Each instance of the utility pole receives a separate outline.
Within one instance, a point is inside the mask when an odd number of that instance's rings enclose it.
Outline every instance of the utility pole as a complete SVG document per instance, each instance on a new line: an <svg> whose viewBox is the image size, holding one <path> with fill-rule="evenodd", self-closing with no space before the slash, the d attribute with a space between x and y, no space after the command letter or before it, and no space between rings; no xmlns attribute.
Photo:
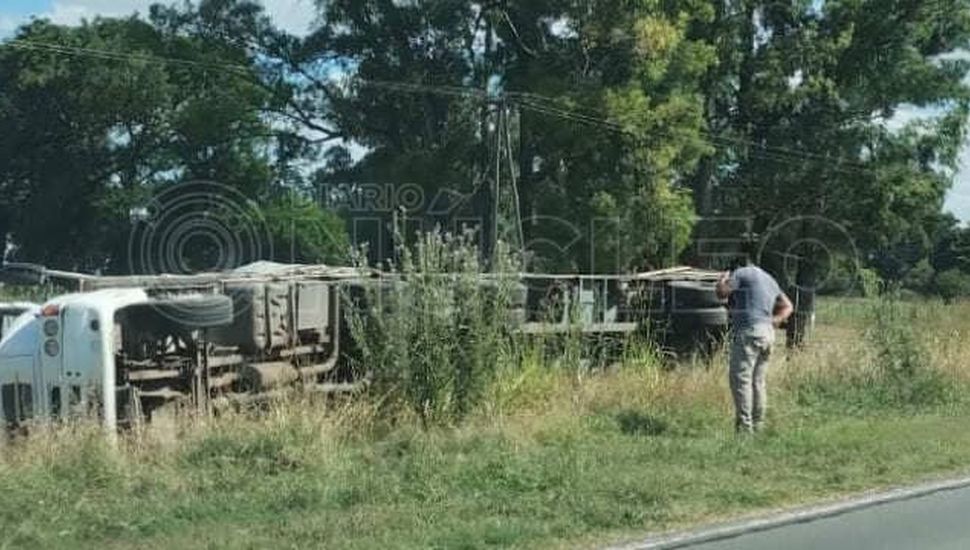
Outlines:
<svg viewBox="0 0 970 550"><path fill-rule="evenodd" d="M504 98L491 102L489 113L490 122L486 125L493 134L489 140L492 150L490 156L491 165L487 198L485 202L483 225L483 257L489 264L494 266L499 241L503 240L522 250L525 246L518 184L519 178L517 163L519 139L512 139L520 132L518 106Z"/></svg>
<svg viewBox="0 0 970 550"><path fill-rule="evenodd" d="M496 119L495 124L495 162L491 202L492 208L490 215L491 221L490 225L491 233L490 238L491 248L489 257L493 267L500 233L499 229L501 213L502 178L504 151L505 117L505 101L500 101L495 104Z"/></svg>

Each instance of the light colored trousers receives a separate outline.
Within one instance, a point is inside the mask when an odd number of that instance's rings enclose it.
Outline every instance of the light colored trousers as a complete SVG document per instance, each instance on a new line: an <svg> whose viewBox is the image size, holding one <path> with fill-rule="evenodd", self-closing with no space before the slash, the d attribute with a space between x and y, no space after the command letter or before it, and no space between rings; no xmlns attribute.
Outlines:
<svg viewBox="0 0 970 550"><path fill-rule="evenodd" d="M740 432L749 432L760 427L763 422L767 405L766 375L775 339L774 327L768 325L735 332L732 337L730 358L729 379L736 410L736 429Z"/></svg>

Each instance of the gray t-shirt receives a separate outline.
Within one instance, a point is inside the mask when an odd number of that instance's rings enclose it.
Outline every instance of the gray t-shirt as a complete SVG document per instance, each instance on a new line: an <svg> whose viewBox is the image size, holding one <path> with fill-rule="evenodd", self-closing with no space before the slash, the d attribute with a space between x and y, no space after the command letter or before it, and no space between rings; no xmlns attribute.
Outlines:
<svg viewBox="0 0 970 550"><path fill-rule="evenodd" d="M776 280L769 274L757 266L747 266L734 271L729 278L731 293L729 302L734 329L739 332L772 327L774 310L778 299L782 292Z"/></svg>

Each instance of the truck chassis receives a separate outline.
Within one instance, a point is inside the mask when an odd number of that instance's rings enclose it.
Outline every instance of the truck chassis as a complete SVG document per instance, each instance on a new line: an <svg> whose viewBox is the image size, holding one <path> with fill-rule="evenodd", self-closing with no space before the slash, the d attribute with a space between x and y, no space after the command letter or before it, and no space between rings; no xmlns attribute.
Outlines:
<svg viewBox="0 0 970 550"><path fill-rule="evenodd" d="M125 289L142 289L151 300L114 310L112 351L116 410L116 424L122 427L138 425L172 409L187 408L204 413L232 405L269 399L299 385L306 391L327 393L354 391L367 381L353 378L346 368L354 346L347 323L346 295L396 277L369 270L320 266L294 266L262 262L225 274L100 277L47 270L38 266L18 264L4 266L3 279L25 284L69 286L82 295ZM515 302L511 331L530 336L580 332L583 336L616 338L650 330L668 348L693 350L718 344L727 329L727 310L712 292L717 274L686 267L626 276L595 276L522 274L516 277L524 290ZM3 402L8 421L24 422L34 415L56 416L84 404L86 392L74 384L49 383L51 378L69 381L80 374L68 366L47 368L45 391L11 405ZM21 397L22 383L17 379L14 394ZM26 401L42 410L25 410ZM0 392L0 402L11 391Z"/></svg>

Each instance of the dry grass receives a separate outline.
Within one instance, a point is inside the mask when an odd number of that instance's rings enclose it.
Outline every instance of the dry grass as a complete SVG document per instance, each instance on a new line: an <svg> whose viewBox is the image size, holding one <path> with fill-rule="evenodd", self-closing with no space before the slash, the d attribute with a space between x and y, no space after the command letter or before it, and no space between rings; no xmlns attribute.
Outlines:
<svg viewBox="0 0 970 550"><path fill-rule="evenodd" d="M850 381L886 381L878 349L864 335L873 303L854 303L831 315L823 310L817 343L787 359L779 352L770 379L772 395L771 430L755 440L734 439L723 356L712 364L669 370L649 350L633 348L623 367L593 374L528 354L520 369L499 373L484 404L461 425L422 429L417 415L386 416L369 400L338 403L296 397L259 412L226 414L214 419L185 419L174 433L136 433L124 438L117 452L104 445L101 431L83 423L46 430L5 450L0 461L0 540L10 547L142 546L187 547L255 547L274 546L346 548L553 547L579 545L716 518L965 470L970 452L970 404L959 398L935 405L889 406ZM960 360L970 352L970 305L912 304L899 321L912 327L925 354L925 367L941 374L956 388L970 384L970 368Z"/></svg>

